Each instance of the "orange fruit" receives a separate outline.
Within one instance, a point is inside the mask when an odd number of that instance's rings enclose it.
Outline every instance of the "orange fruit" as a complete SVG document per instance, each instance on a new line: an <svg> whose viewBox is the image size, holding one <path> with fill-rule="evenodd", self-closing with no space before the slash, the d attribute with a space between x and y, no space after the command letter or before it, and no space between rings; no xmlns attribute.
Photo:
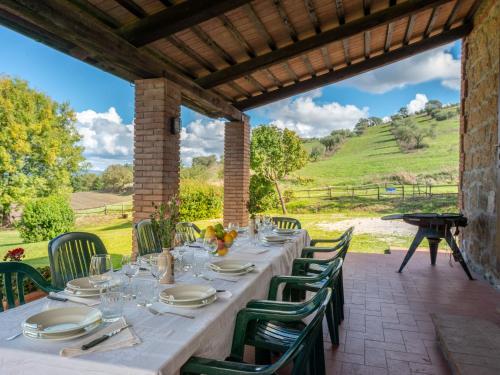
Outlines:
<svg viewBox="0 0 500 375"><path fill-rule="evenodd" d="M217 250L217 255L219 256L223 256L227 255L228 251L228 248L224 247L224 248Z"/></svg>
<svg viewBox="0 0 500 375"><path fill-rule="evenodd" d="M236 230L232 230L228 233L233 237L234 240L238 235L238 234Z"/></svg>

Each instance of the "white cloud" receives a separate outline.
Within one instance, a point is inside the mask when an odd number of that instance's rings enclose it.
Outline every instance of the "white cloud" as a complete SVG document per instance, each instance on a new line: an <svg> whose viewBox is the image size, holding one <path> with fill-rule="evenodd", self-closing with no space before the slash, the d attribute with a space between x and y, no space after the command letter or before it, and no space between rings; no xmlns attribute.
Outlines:
<svg viewBox="0 0 500 375"><path fill-rule="evenodd" d="M187 126L182 128L181 133L181 160L184 165L190 165L192 161L193 157L202 156L206 156L214 154L219 157L223 154L224 148L224 121L220 120L200 119L196 119L188 124Z"/></svg>
<svg viewBox="0 0 500 375"><path fill-rule="evenodd" d="M104 170L109 164L116 164L131 163L133 154L133 124L123 124L122 119L116 111L114 107L110 107L108 111L100 113L92 110L81 111L76 114L77 121L76 126L79 133L82 137L81 144L84 148L84 155L89 162L92 163L93 169Z"/></svg>
<svg viewBox="0 0 500 375"><path fill-rule="evenodd" d="M387 123L391 121L391 117L389 116L385 116L382 118L382 122L385 123Z"/></svg>
<svg viewBox="0 0 500 375"><path fill-rule="evenodd" d="M260 113L270 120L270 124L276 125L280 128L287 128L296 132L302 137L321 137L329 134L332 130L341 129L352 129L356 123L360 118L368 116L368 107L359 108L354 105L342 105L336 102L322 103L318 104L313 100L321 97L321 90L315 90L311 92L295 98L283 100L261 108Z"/></svg>
<svg viewBox="0 0 500 375"><path fill-rule="evenodd" d="M461 63L459 59L454 59L452 55L449 51L450 45L441 47L416 55L412 57L357 76L338 84L355 87L366 92L381 94L396 88L401 88L411 84L416 84L433 80L440 80L443 86L456 90L460 90L460 67Z"/></svg>
<svg viewBox="0 0 500 375"><path fill-rule="evenodd" d="M423 94L417 93L415 99L411 100L407 106L408 111L411 115L425 108L425 106L428 101L427 95Z"/></svg>

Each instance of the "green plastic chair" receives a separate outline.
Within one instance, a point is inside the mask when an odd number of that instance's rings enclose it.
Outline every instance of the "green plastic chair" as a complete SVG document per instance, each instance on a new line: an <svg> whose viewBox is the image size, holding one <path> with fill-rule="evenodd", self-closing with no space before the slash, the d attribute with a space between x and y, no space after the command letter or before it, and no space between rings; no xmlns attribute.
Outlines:
<svg viewBox="0 0 500 375"><path fill-rule="evenodd" d="M97 254L107 254L107 251L101 239L95 234L83 232L70 232L58 236L50 241L48 245L48 252L52 281L52 286L59 289L64 289L68 281L78 278L88 276L91 257Z"/></svg>
<svg viewBox="0 0 500 375"><path fill-rule="evenodd" d="M25 304L24 287L24 280L27 278L32 280L38 288L48 293L52 291L58 291L58 289L52 287L35 268L25 263L19 262L0 262L0 276L2 276L8 308L14 308L16 305L16 300L14 291L13 278L14 277L17 290L18 301L20 305ZM3 312L3 303L2 303L4 295L2 289L0 289L0 312Z"/></svg>
<svg viewBox="0 0 500 375"><path fill-rule="evenodd" d="M285 284L282 297L283 301L298 301L300 296L305 296L306 291L317 293L326 288L330 288L333 292L332 297L326 311L326 318L332 345L339 345L339 336L338 327L340 323L340 309L339 278L343 263L343 258L338 258L328 264L320 274L308 274L304 276L275 276L271 281L268 299L273 300L277 299L277 292L280 285ZM309 259L299 258L294 261L295 265L302 263L308 264Z"/></svg>
<svg viewBox="0 0 500 375"><path fill-rule="evenodd" d="M213 375L259 374L272 375L289 365L294 366L291 370L291 375L314 374L320 375L325 373L325 367L322 334L322 320L332 294L331 289L325 288L306 303L301 304L267 301L251 301L246 308L240 311L237 316L232 346L231 355L228 360L224 361L193 357L182 367L181 374L186 375L200 374ZM246 332L261 321L269 321L285 323L297 322L311 315L314 315L310 323L306 325L292 341L286 351L273 364L251 364L243 363L243 357Z"/></svg>
<svg viewBox="0 0 500 375"><path fill-rule="evenodd" d="M352 238L352 230L340 241L334 247L320 247L322 248L310 247L304 248L302 252L302 258L295 259L293 267L292 274L302 276L318 274L324 271L328 264L339 258L345 260L346 255L350 246L350 242ZM339 295L339 300L340 306L339 310L340 318L340 322L344 320L344 298L343 277L343 273L341 268L337 288ZM331 257L324 259L313 258L315 253L332 253ZM299 293L299 296L304 297L304 293ZM294 294L295 300L298 294ZM309 261L305 261L304 259L309 259Z"/></svg>
<svg viewBox="0 0 500 375"><path fill-rule="evenodd" d="M294 218L288 217L272 217L272 219L273 223L281 229L301 229L301 225L300 221Z"/></svg>
<svg viewBox="0 0 500 375"><path fill-rule="evenodd" d="M310 242L310 247L313 247L319 244L326 243L330 243L334 244L339 242L341 241L348 236L352 236L352 232L353 234L354 227L350 227L340 236L336 238L332 239L312 239Z"/></svg>
<svg viewBox="0 0 500 375"><path fill-rule="evenodd" d="M153 253L158 253L162 252L162 247L161 242L154 230L150 219L144 219L135 224L134 227L138 248L138 255L142 256Z"/></svg>
<svg viewBox="0 0 500 375"><path fill-rule="evenodd" d="M198 237L199 239L201 232L201 231L199 227L193 223L189 222L181 222L176 225L176 232L181 234L183 242L195 242Z"/></svg>

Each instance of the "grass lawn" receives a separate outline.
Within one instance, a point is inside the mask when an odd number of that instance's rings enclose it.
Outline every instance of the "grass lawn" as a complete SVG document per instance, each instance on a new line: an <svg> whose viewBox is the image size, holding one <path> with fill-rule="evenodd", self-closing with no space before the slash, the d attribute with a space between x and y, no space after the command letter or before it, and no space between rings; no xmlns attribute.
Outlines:
<svg viewBox="0 0 500 375"><path fill-rule="evenodd" d="M102 239L110 254L112 254L114 263L119 265L120 259L120 254L130 254L132 243L132 224L130 218L126 219L108 216L91 217L86 218L78 224L75 230L95 233ZM374 212L369 213L365 211L363 216L360 212L346 210L344 213L295 214L293 216L300 220L304 228L308 230L312 238L330 238L340 235L341 231L326 230L317 224L331 223L356 217L365 216L381 216ZM47 247L48 241L24 244L16 230L1 230L0 235L0 256L3 257L7 250L17 247L23 247L26 251L25 261L34 266L43 266L48 265ZM390 246L395 247L408 247L412 239L411 236L388 236L369 234L356 234L353 239L351 247L352 251L361 252L374 252L381 253ZM206 220L195 222L202 228L214 222L221 220Z"/></svg>
<svg viewBox="0 0 500 375"><path fill-rule="evenodd" d="M458 170L459 126L457 117L442 121L436 121L425 115L415 116L415 121L422 127L429 128L432 124L436 124L436 138L426 138L427 148L406 153L402 153L390 130L390 125L382 125L368 128L363 135L349 138L334 155L316 162L309 163L295 175L312 180L306 187L337 185L359 185L369 183L375 183L385 177L397 174L410 174L423 180L427 176L431 176L436 179L445 180L449 175L454 183ZM310 150L317 143L309 142L304 145ZM285 187L295 190L302 188L296 185L290 185Z"/></svg>

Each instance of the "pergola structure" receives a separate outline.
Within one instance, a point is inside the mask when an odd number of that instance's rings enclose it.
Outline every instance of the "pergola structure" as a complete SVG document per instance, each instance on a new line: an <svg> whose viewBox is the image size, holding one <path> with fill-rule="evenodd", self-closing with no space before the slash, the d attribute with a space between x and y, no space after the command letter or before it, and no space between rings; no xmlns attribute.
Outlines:
<svg viewBox="0 0 500 375"><path fill-rule="evenodd" d="M134 179L134 221L149 216L152 202L163 201L179 190L179 143L178 118L182 104L208 116L226 118L225 134L224 199L224 220L246 224L249 176L249 120L244 111L318 87L342 80L467 36L478 27L475 13L484 2L486 18L490 9L498 9L496 0L126 0L1 0L0 5L0 23L99 68L135 83L136 97ZM462 175L465 166L462 146Z"/></svg>

